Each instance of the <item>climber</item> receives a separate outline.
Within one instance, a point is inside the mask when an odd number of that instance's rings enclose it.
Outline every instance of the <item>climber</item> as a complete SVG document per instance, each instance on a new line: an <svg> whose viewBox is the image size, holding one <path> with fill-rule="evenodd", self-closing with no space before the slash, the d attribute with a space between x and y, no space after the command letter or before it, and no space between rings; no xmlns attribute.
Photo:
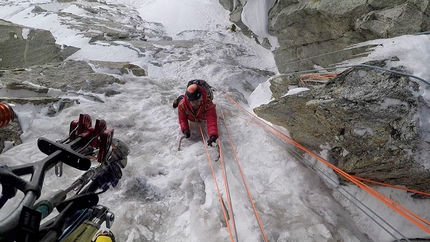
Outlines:
<svg viewBox="0 0 430 242"><path fill-rule="evenodd" d="M237 27L235 26L237 25L233 24L227 29L233 32L236 32Z"/></svg>
<svg viewBox="0 0 430 242"><path fill-rule="evenodd" d="M218 135L217 116L215 104L211 101L212 95L212 90L207 91L203 85L198 85L204 80L194 80L190 81L185 94L181 99L182 94L176 101L178 109L178 118L181 130L187 139L190 137L190 130L188 121L195 122L201 122L206 121L206 124L209 138L207 141L208 146L212 146L212 143L216 142ZM208 98L208 92L210 92L210 98Z"/></svg>

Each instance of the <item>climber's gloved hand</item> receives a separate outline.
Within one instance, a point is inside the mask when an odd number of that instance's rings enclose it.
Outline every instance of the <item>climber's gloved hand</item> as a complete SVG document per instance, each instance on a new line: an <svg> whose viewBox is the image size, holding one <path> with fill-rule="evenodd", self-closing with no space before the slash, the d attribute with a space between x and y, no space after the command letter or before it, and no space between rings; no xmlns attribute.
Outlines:
<svg viewBox="0 0 430 242"><path fill-rule="evenodd" d="M184 130L184 132L183 132L187 139L190 138L190 131L188 130Z"/></svg>
<svg viewBox="0 0 430 242"><path fill-rule="evenodd" d="M212 143L216 142L217 138L217 137L213 135L213 136L210 137L207 142L208 146L211 146L212 148Z"/></svg>

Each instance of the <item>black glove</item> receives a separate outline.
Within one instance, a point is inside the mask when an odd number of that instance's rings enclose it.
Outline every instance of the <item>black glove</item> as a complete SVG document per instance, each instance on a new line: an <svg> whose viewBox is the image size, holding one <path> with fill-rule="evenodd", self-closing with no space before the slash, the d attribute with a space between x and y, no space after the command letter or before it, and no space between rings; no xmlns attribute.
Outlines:
<svg viewBox="0 0 430 242"><path fill-rule="evenodd" d="M216 142L217 138L217 137L213 135L214 136L211 136L209 140L207 142L208 146L211 146L212 148L212 143L215 142Z"/></svg>
<svg viewBox="0 0 430 242"><path fill-rule="evenodd" d="M186 137L186 138L190 138L190 131L188 130L184 130L184 132L183 132Z"/></svg>

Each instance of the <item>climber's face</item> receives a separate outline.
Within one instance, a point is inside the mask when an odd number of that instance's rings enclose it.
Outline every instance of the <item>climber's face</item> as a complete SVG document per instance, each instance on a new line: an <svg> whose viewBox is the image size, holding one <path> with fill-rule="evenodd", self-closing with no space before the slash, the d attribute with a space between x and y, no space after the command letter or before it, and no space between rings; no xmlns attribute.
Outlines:
<svg viewBox="0 0 430 242"><path fill-rule="evenodd" d="M190 101L191 106L195 109L199 108L201 106L202 102L202 98L199 99L194 101Z"/></svg>

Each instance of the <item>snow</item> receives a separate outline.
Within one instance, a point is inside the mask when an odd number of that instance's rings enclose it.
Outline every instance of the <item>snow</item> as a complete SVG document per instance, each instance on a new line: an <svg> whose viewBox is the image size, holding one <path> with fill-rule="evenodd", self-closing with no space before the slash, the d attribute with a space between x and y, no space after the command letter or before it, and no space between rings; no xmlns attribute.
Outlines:
<svg viewBox="0 0 430 242"><path fill-rule="evenodd" d="M243 10L241 18L244 24L253 31L252 32L256 34L258 39L260 43L263 43L263 38L267 38L272 47L271 50L278 49L279 45L276 37L270 35L268 28L268 20L267 15L268 17L269 7L270 1L248 1L243 8Z"/></svg>
<svg viewBox="0 0 430 242"><path fill-rule="evenodd" d="M374 59L388 59L396 56L400 61L391 61L386 68L395 67L402 65L404 66L416 76L428 81L430 78L430 74L426 65L430 60L430 56L424 53L430 53L430 47L428 43L430 39L430 35L406 35L388 39L381 39L364 42L356 46L376 45L370 55L364 58L359 58L355 60L349 60L347 64L357 64L358 61L362 63L363 62Z"/></svg>
<svg viewBox="0 0 430 242"><path fill-rule="evenodd" d="M298 93L309 90L308 88L295 88L290 90L284 95L284 96L297 94Z"/></svg>
<svg viewBox="0 0 430 242"><path fill-rule="evenodd" d="M78 118L81 113L88 113L94 119L105 119L109 127L115 128L115 136L129 145L131 151L123 177L118 185L101 196L101 204L108 206L117 216L112 229L119 241L226 241L230 240L222 213L210 164L212 164L225 201L226 193L223 188L220 162L208 162L208 157L197 124L191 124L192 137L182 142L182 151L177 150L181 136L175 110L171 107L172 100L184 92L186 82L192 78L206 79L216 90L214 99L220 120L219 127L237 233L238 241L262 241L263 237L244 186L238 163L242 170L269 241L363 241L353 221L375 241L391 241L404 238L389 228L383 229L357 208L362 203L408 238L430 238L428 234L356 186L341 186L332 170L312 157L294 149L291 145L260 128L268 123L260 123L246 112L271 100L270 85L266 76L260 75L253 69L277 72L272 53L238 31L233 33L226 30L230 25L228 12L215 0L109 0L110 6L103 9L115 11L115 4L126 5L135 10L147 23L147 27L166 34L173 39L169 42L152 36L147 43L153 47L140 49L118 40L115 46L102 41L91 43L77 31L65 25L68 17L62 17L55 12L73 13L84 17L87 13L82 7L86 2L57 3L46 0L2 0L0 18L22 25L51 31L60 45L74 46L82 49L68 58L73 60L126 61L142 67L149 73L147 77L124 76L125 85L115 84L120 94L111 97L99 96L105 103L94 102L75 93L66 94L79 99L79 104L65 109L54 117L47 116L47 107L15 104L15 109L24 132L22 136L23 144L9 149L0 157L0 164L23 164L45 157L36 147L36 138L63 139L67 134L70 122ZM376 46L368 56L342 64L358 64L368 60L397 56L400 60L391 62L392 66L404 65L416 76L429 80L430 43L429 36L421 35L371 41ZM261 1L249 1L242 14L245 24L258 35L259 42L266 37L275 49L278 41L268 34L266 14L269 8ZM424 218L430 219L428 200L414 200L404 192L381 187L377 189ZM65 166L64 177L58 178L52 170L47 173L44 191L45 195L78 178L81 172ZM51 12L40 14L31 12L36 4ZM218 150L208 147L209 160L214 160ZM112 71L94 66L95 71L115 75ZM365 135L373 132L364 127L356 132ZM307 90L296 88L285 95L292 95ZM60 95L60 90L50 90L49 95ZM384 105L397 105L396 100L388 100ZM238 108L228 97L234 98L243 109ZM30 93L13 93L13 95L26 96ZM274 127L286 134L286 129Z"/></svg>
<svg viewBox="0 0 430 242"><path fill-rule="evenodd" d="M218 4L214 4L213 1L207 0L203 0L196 4L194 3L197 1L179 0L174 1L164 0L159 0L155 1L149 0L133 2L131 3L139 6L136 6L143 19L152 22L159 22L163 24L168 35L172 36L172 37L184 31L193 30L202 30L221 31L231 24L228 20L228 11Z"/></svg>

